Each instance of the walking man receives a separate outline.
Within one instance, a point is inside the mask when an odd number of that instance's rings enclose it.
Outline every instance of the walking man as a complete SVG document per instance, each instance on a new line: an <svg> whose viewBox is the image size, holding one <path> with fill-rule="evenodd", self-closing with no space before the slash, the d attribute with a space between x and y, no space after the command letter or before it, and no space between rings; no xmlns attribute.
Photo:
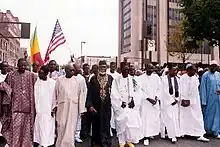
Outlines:
<svg viewBox="0 0 220 147"><path fill-rule="evenodd" d="M35 110L34 89L34 85L35 83L37 78L35 74L26 70L27 68L27 62L24 58L20 58L17 65L19 69L10 73L9 73L5 80L7 84L11 87L12 91L11 98L8 98L7 104L6 102L4 106L4 107L6 114L7 112L6 116L8 116L8 120L12 120L9 123L7 122L3 124L3 128L2 132L5 139L6 139L7 143L10 147L29 147L33 146L33 136L34 128Z"/></svg>
<svg viewBox="0 0 220 147"><path fill-rule="evenodd" d="M54 111L52 112L56 112L57 128L58 136L56 144L56 147L75 147L75 143L73 140L75 136L75 134L76 126L79 115L85 112L85 100L83 97L83 92L81 92L80 84L74 75L75 70L72 64L70 64L65 67L65 71L66 75L57 79L55 89L55 97L53 109ZM56 111L57 108L57 113Z"/></svg>
<svg viewBox="0 0 220 147"><path fill-rule="evenodd" d="M34 130L34 142L44 147L47 147L53 145L55 141L54 142L55 136L55 120L54 116L51 115L54 92L55 86L55 81L50 78L48 78L49 68L46 66L42 66L39 71L38 74L39 78L37 80L35 84L35 92L34 90L35 96L35 100L36 114Z"/></svg>
<svg viewBox="0 0 220 147"><path fill-rule="evenodd" d="M99 67L98 74L93 76L90 81L88 89L88 93L86 102L86 106L89 111L92 115L92 134L91 147L111 147L110 125L111 115L111 102L110 95L112 82L113 78L110 75L106 74L107 65L106 61L100 61L99 63Z"/></svg>

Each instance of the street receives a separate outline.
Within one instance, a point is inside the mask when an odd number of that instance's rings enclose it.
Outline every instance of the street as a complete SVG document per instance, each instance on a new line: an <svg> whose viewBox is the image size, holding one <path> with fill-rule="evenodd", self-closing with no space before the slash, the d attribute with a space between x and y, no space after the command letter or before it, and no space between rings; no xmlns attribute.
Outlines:
<svg viewBox="0 0 220 147"><path fill-rule="evenodd" d="M179 139L177 143L175 144L171 144L168 140L160 139L155 139L150 141L150 143L149 147L219 147L220 145L220 140L214 139L212 137L209 143L205 143L197 141L195 140L197 139L192 138L188 138L186 139ZM77 146L75 147L90 147L90 141L88 140L82 144L77 144ZM116 139L112 139L114 140L111 142L113 142L112 147L118 147L118 145ZM144 147L143 142L139 143L141 144L134 146L137 147Z"/></svg>
<svg viewBox="0 0 220 147"><path fill-rule="evenodd" d="M212 138L211 138L209 143L205 143L197 141L196 140L195 138L187 138L185 139L179 139L177 143L176 144L172 144L168 141L170 140L160 139L155 139L150 141L150 143L149 147L219 147L220 145L220 140L219 140ZM87 141L81 144L77 144L77 146L75 147L90 147L90 140L87 140ZM115 138L111 141L113 142L112 147L118 147L118 144ZM136 147L144 147L143 142L141 142L141 143L135 146Z"/></svg>
<svg viewBox="0 0 220 147"><path fill-rule="evenodd" d="M177 143L175 144L171 144L168 140L160 139L155 139L150 141L150 143L149 147L219 147L220 143L220 140L219 140L212 138L211 139L209 143L205 143L197 141L193 138L188 138L186 139L179 139ZM81 144L77 144L76 147L90 147L90 140L88 139ZM118 145L116 140L115 138L111 141L113 142L112 147L118 147ZM139 143L141 144L134 146L137 147L144 147L143 142ZM0 142L0 147L4 147L4 142Z"/></svg>

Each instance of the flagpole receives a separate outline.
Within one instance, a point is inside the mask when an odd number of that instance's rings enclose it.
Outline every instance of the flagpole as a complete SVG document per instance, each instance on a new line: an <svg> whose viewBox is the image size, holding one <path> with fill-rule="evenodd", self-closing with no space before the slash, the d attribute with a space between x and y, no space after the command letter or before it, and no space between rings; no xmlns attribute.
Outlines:
<svg viewBox="0 0 220 147"><path fill-rule="evenodd" d="M69 51L70 57L72 62L72 52L68 42L67 41L66 39L66 44ZM74 54L73 53L73 55L74 55Z"/></svg>

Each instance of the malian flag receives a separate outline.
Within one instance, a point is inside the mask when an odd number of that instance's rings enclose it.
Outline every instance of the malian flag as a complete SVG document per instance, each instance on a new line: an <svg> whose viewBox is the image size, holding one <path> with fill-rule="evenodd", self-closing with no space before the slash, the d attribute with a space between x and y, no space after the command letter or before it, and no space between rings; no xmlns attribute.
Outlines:
<svg viewBox="0 0 220 147"><path fill-rule="evenodd" d="M41 67L44 63L41 57L41 55L38 41L37 34L37 27L35 27L35 30L32 38L31 45L31 61L32 65L34 63L39 63L39 64Z"/></svg>

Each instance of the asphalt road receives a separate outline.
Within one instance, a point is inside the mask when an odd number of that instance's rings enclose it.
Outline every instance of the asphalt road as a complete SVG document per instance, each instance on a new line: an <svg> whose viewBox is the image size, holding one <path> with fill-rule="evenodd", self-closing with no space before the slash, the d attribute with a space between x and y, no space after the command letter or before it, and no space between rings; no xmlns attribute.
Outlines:
<svg viewBox="0 0 220 147"><path fill-rule="evenodd" d="M211 139L209 143L205 143L197 141L196 140L195 138L190 138L178 139L178 142L175 144L170 144L172 143L168 141L170 140L159 139L157 138L153 140L150 140L150 145L147 147L220 147L220 140L215 139L213 138L209 138ZM81 144L77 144L76 147L90 147L90 140L88 139ZM116 139L115 138L111 141L113 142L112 147L118 147L118 144ZM144 147L143 142L139 143L141 144L135 145L135 147ZM0 142L0 147L4 147L3 142Z"/></svg>
<svg viewBox="0 0 220 147"><path fill-rule="evenodd" d="M194 138L190 138L178 139L178 142L175 144L173 144L169 141L170 140L157 138L153 140L150 140L150 145L147 147L220 147L220 140L215 139L213 138L209 138L211 139L209 143L200 142L198 141ZM85 142L81 144L77 144L76 147L90 147L90 142L91 141L87 140ZM115 138L111 141L113 142L112 147L119 147L119 146L116 139ZM134 146L137 147L146 147L143 144L143 142L140 142L140 144Z"/></svg>

